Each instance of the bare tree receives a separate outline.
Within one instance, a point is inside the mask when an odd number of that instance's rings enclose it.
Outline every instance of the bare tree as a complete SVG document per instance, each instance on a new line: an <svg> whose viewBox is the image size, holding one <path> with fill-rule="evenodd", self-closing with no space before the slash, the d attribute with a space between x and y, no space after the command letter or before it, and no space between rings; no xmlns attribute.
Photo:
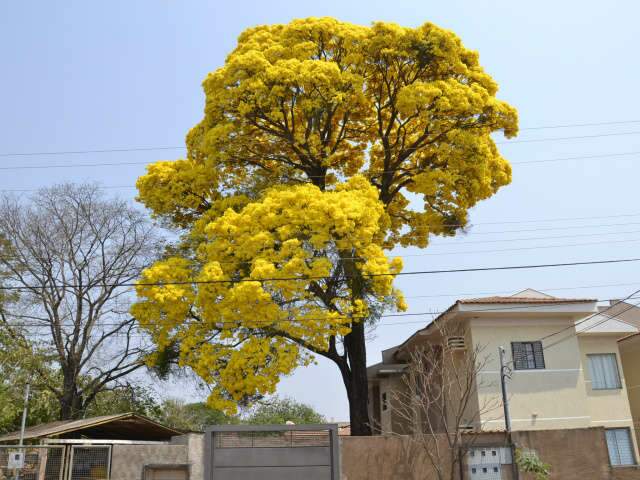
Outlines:
<svg viewBox="0 0 640 480"><path fill-rule="evenodd" d="M0 234L6 241L0 264L5 272L4 289L18 294L18 298L0 309L0 318L4 330L17 339L49 352L51 364L57 373L53 379L49 370L33 369L34 380L53 393L60 402L60 419L79 418L100 392L117 387L131 374L142 367L144 351L142 337L128 311L132 282L159 252L159 242L152 226L143 214L125 201L105 198L97 186L67 184L41 190L26 202L12 197L4 197L0 204Z"/></svg>
<svg viewBox="0 0 640 480"><path fill-rule="evenodd" d="M464 332L461 327L448 324L443 320L432 325L430 335L426 337L426 341L408 352L407 368L403 376L403 387L390 393L394 412L401 421L408 426L408 435L403 437L404 456L415 464L416 459L425 458L430 465L439 480L454 479L458 477L466 453L478 436L467 434L471 430L479 430L482 418L491 412L499 409L501 405L499 397L478 395L480 390L493 385L482 374L492 357L484 353L485 347L478 345L464 345Z"/></svg>

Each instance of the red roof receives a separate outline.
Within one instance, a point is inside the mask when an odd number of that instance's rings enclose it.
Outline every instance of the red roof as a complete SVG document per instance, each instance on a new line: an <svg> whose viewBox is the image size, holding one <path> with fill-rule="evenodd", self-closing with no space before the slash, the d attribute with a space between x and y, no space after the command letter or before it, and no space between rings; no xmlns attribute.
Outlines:
<svg viewBox="0 0 640 480"><path fill-rule="evenodd" d="M488 304L499 303L503 304L536 303L548 304L569 303L581 303L596 302L598 299L582 299L568 298L546 297L532 297L502 296L492 296L491 297L464 299L460 299L455 303L464 304Z"/></svg>

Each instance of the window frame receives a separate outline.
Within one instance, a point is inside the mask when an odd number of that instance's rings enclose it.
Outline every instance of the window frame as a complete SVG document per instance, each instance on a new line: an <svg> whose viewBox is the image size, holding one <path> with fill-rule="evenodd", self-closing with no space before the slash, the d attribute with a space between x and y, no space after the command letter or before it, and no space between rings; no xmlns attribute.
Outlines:
<svg viewBox="0 0 640 480"><path fill-rule="evenodd" d="M630 427L615 427L613 428L605 428L605 441L607 448L608 455L610 464L613 467L623 467L632 466L637 464L637 460L635 454L634 445ZM626 434L628 440L628 444L630 452L631 463L614 463L613 459L611 455L611 449L609 443L609 432L618 432L623 430ZM618 453L618 458L621 459L619 444L616 437L616 444L615 446Z"/></svg>
<svg viewBox="0 0 640 480"><path fill-rule="evenodd" d="M542 370L546 369L546 362L544 356L544 349L541 341L511 341L512 359L514 370ZM524 349L524 354L520 355L516 355L516 345ZM518 361L523 357L527 363L526 367L519 366ZM530 353L526 351L526 350L529 345L531 349ZM533 367L529 361L529 359L533 360ZM537 361L540 360L540 365Z"/></svg>
<svg viewBox="0 0 640 480"><path fill-rule="evenodd" d="M619 365L618 364L618 355L614 352L608 352L604 353L597 353L587 354L587 366L588 366L592 390L600 391L613 390L620 390L623 388ZM607 382L606 373L603 381L604 386L595 387L595 376L591 361L593 357L613 357L613 364L615 368L616 379L615 386L606 386Z"/></svg>

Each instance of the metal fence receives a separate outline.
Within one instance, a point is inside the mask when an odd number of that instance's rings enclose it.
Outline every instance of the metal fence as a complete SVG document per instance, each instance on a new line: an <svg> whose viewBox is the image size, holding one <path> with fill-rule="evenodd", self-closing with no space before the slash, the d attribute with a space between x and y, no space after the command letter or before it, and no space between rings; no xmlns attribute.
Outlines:
<svg viewBox="0 0 640 480"><path fill-rule="evenodd" d="M63 446L28 446L24 447L12 446L0 446L0 480L63 480L65 451ZM16 468L20 465L15 460L17 452L23 454L24 458L22 464L22 468Z"/></svg>
<svg viewBox="0 0 640 480"><path fill-rule="evenodd" d="M108 480L110 475L111 447L103 445L97 446L74 445L36 446L15 446L1 445L0 450L0 480ZM23 453L24 461L16 462L16 453Z"/></svg>
<svg viewBox="0 0 640 480"><path fill-rule="evenodd" d="M71 448L69 466L70 464L69 480L106 480L110 478L110 470L111 446L84 446L73 445Z"/></svg>

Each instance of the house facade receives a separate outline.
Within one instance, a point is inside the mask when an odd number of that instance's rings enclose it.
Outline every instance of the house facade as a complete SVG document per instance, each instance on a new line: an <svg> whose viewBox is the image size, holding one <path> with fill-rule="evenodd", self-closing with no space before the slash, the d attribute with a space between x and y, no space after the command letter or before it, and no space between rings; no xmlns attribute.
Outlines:
<svg viewBox="0 0 640 480"><path fill-rule="evenodd" d="M459 300L427 326L414 334L402 344L384 351L382 362L369 367L370 393L370 415L378 433L393 432L408 433L416 426L407 425L406 414L402 419L393 403L397 392L407 388L404 376L412 359L411 354L431 342L439 342L444 350L455 348L461 356L473 353L483 360L481 368L474 372L475 387L468 408L464 428L475 430L504 430L505 424L501 396L499 348L503 346L510 375L506 382L513 430L546 430L602 427L606 428L612 464L635 464L639 456L634 421L638 423L640 411L633 413L629 398L640 403L640 379L632 367L624 368L621 353L637 349L637 358L628 362L640 367L640 336L628 337L639 332L638 327L611 314L598 305L596 300L556 298L533 290L526 290L513 296ZM455 325L457 332L453 338L438 333L442 324ZM485 408L489 404L499 408Z"/></svg>

